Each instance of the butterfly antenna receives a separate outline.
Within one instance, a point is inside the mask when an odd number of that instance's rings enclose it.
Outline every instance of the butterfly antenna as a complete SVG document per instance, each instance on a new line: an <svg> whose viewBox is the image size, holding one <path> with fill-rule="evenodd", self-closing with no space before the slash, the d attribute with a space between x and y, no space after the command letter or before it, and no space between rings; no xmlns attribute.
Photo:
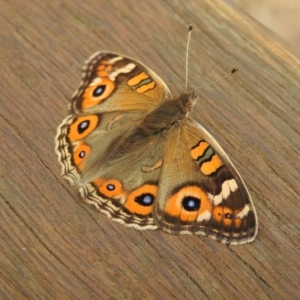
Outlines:
<svg viewBox="0 0 300 300"><path fill-rule="evenodd" d="M188 32L187 48L186 49L186 72L185 89L185 94L187 90L188 78L188 60L189 50L189 46L190 42L191 34L193 27L192 25L189 25Z"/></svg>
<svg viewBox="0 0 300 300"><path fill-rule="evenodd" d="M230 75L231 75L237 72L238 70L237 68L233 68L230 72L225 75L217 80L214 81L199 87L193 90L193 92L194 92L199 89L201 89L208 86L218 82L224 79Z"/></svg>

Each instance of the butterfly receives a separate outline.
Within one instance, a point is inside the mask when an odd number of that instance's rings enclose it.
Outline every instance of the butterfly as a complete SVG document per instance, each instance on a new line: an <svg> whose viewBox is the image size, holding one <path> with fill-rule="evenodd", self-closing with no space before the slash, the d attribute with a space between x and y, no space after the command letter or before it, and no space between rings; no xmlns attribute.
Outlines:
<svg viewBox="0 0 300 300"><path fill-rule="evenodd" d="M250 195L241 177L224 151L212 136L200 125L188 116L195 104L198 97L196 92L184 93L173 99L167 86L159 76L143 64L133 59L116 53L104 52L96 52L86 63L83 69L82 82L70 101L70 115L65 118L58 128L55 140L55 150L62 168L62 175L72 185L77 187L83 200L112 219L128 226L138 229L159 229L174 234L186 234L191 233L203 235L226 244L236 245L253 241L257 233L257 217Z"/></svg>

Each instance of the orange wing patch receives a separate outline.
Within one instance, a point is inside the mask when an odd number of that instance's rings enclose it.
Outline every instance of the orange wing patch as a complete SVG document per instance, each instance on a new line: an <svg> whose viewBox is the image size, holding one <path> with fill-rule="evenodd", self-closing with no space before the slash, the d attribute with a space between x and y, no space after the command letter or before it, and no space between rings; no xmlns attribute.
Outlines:
<svg viewBox="0 0 300 300"><path fill-rule="evenodd" d="M214 152L213 148L206 142L206 141L202 140L197 144L191 148L190 153L194 161L196 161L199 166L201 172L206 176L211 175L217 171L223 164L221 160L218 155Z"/></svg>
<svg viewBox="0 0 300 300"><path fill-rule="evenodd" d="M197 160L202 157L205 151L209 148L209 144L208 143L204 141L200 141L197 145L192 148L190 152L193 159L196 160Z"/></svg>
<svg viewBox="0 0 300 300"><path fill-rule="evenodd" d="M103 77L108 77L110 73L112 70L112 66L109 61L108 59L104 59L98 67L96 72L97 72L98 77L105 78Z"/></svg>
<svg viewBox="0 0 300 300"><path fill-rule="evenodd" d="M216 154L214 154L211 158L211 160L209 161L204 162L200 167L201 172L205 175L210 175L216 172L223 164L218 155Z"/></svg>
<svg viewBox="0 0 300 300"><path fill-rule="evenodd" d="M137 75L131 78L127 81L127 84L132 87L133 87L139 84L144 80L149 78L149 75L144 72L142 72Z"/></svg>
<svg viewBox="0 0 300 300"><path fill-rule="evenodd" d="M141 93L145 93L150 90L154 88L155 88L156 84L150 76L144 72L141 72L128 80L127 83L129 86L134 88L136 92Z"/></svg>

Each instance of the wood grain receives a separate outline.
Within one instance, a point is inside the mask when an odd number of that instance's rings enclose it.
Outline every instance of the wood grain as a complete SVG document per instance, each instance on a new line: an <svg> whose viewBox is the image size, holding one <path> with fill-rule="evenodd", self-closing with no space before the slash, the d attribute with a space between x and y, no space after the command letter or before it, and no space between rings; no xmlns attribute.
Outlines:
<svg viewBox="0 0 300 300"><path fill-rule="evenodd" d="M58 1L34 1L0 0L0 64L1 76L0 113L1 135L0 153L1 239L0 261L1 299L293 299L299 298L300 266L299 238L300 220L300 155L299 119L300 109L300 61L278 38L244 14L232 2L216 1L136 1ZM234 162L247 184L257 209L260 227L257 238L253 243L243 246L227 246L199 236L176 236L157 231L137 231L113 222L81 201L79 195L60 176L60 170L54 150L54 136L58 125L67 114L68 100L79 84L82 64L96 50L109 50L126 54L143 62L163 77L176 96L184 87L187 27L190 22L194 25L190 50L189 87L194 88L218 78L234 67L239 68L239 72L227 79L201 90L194 117L213 134Z"/></svg>

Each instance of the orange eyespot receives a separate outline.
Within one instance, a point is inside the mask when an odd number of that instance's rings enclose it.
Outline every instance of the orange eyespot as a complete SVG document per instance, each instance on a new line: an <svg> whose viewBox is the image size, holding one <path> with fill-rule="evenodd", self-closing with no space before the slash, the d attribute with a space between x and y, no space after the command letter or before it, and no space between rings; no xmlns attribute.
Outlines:
<svg viewBox="0 0 300 300"><path fill-rule="evenodd" d="M90 108L95 106L102 102L110 96L113 92L115 88L115 83L108 78L106 77L99 78L101 77L95 79L85 91L83 95L81 106L84 109Z"/></svg>
<svg viewBox="0 0 300 300"><path fill-rule="evenodd" d="M98 178L93 181L93 182L98 188L99 191L104 195L109 198L113 198L124 194L124 192L122 184L119 180L113 179L105 180L102 178Z"/></svg>
<svg viewBox="0 0 300 300"><path fill-rule="evenodd" d="M129 210L132 213L134 213L142 215L147 215L151 213L153 209L153 206L154 200L157 194L157 185L146 184L135 190L130 193L125 204L125 208Z"/></svg>
<svg viewBox="0 0 300 300"><path fill-rule="evenodd" d="M81 171L85 168L86 162L87 159L91 152L91 148L88 145L81 143L75 147L75 151L73 153L73 159L75 164L80 171Z"/></svg>
<svg viewBox="0 0 300 300"><path fill-rule="evenodd" d="M169 215L175 217L179 217L182 221L187 222L191 222L197 220L201 221L209 217L211 210L211 203L206 194L200 187L196 186L188 186L181 189L167 200L167 204L165 210Z"/></svg>
<svg viewBox="0 0 300 300"><path fill-rule="evenodd" d="M241 224L241 219L237 217L236 216L236 212L233 212L233 210L227 207L219 206L217 206L213 208L213 218L218 222L222 223L227 226L231 226L233 223L235 227L239 227Z"/></svg>
<svg viewBox="0 0 300 300"><path fill-rule="evenodd" d="M89 135L97 126L99 121L99 119L98 115L87 115L89 116L84 116L78 117L76 118L74 123L69 127L68 139L72 142L82 139Z"/></svg>

